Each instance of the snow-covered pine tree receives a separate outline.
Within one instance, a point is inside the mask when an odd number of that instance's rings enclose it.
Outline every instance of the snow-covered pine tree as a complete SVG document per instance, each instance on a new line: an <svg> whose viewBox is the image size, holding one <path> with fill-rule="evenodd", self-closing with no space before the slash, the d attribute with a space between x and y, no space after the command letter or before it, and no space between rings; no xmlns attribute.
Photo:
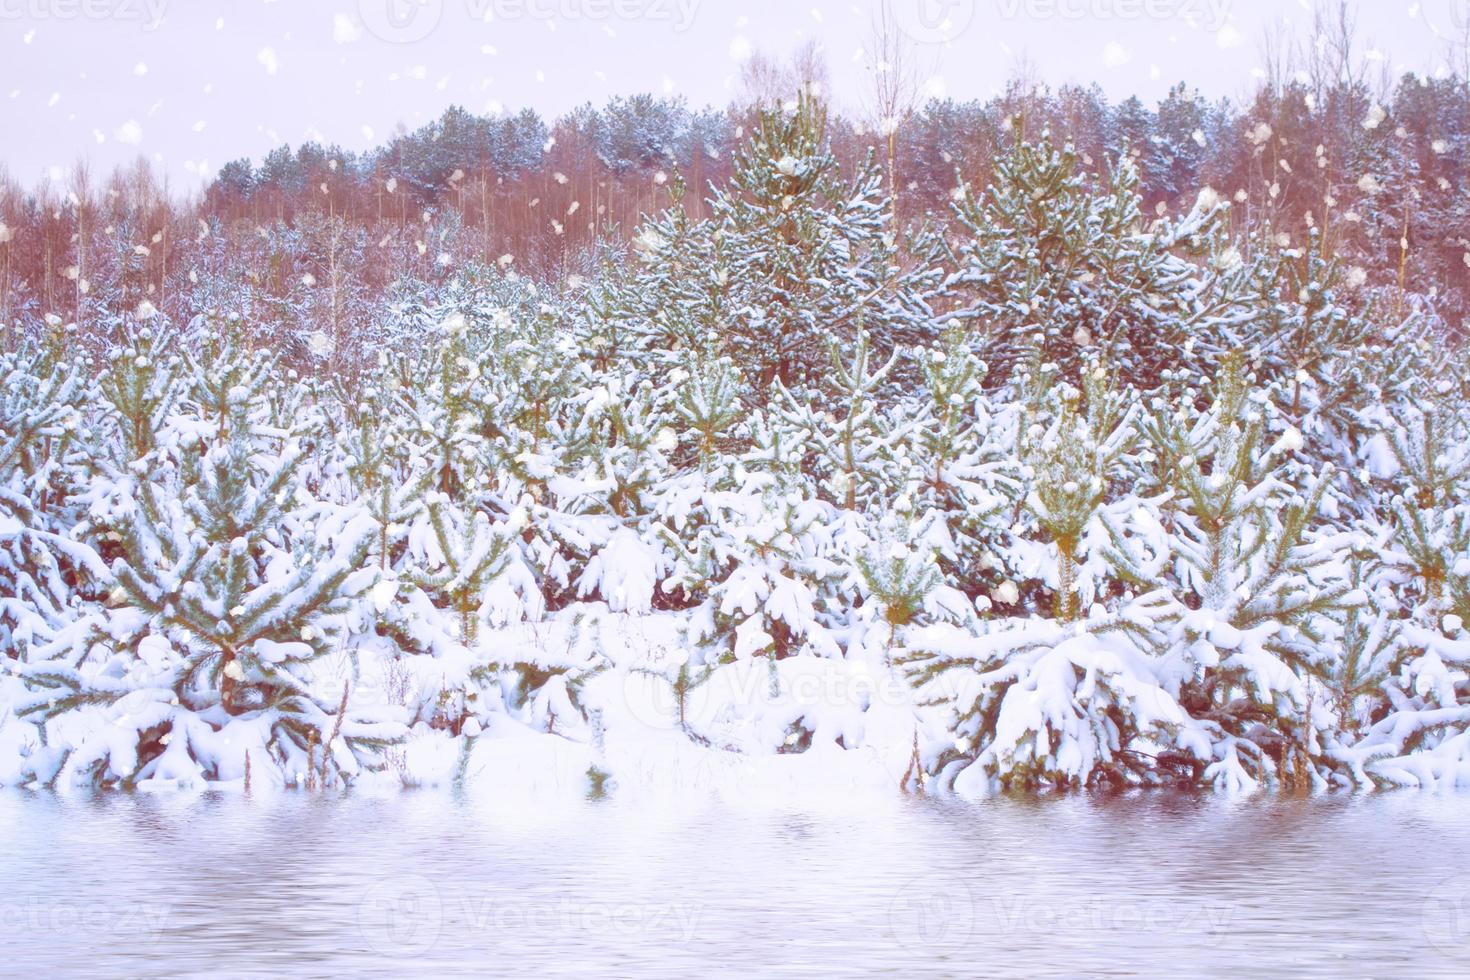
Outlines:
<svg viewBox="0 0 1470 980"><path fill-rule="evenodd" d="M657 499L656 522L650 530L674 559L672 573L659 588L670 601L681 606L702 603L722 570L714 555L717 540L721 540L718 506L737 490L746 472L739 462L738 451L745 441L745 410L741 402L742 380L731 359L708 352L686 353L686 362L669 375L673 391L671 405L680 443L693 449L692 465L666 481L664 493Z"/></svg>
<svg viewBox="0 0 1470 980"><path fill-rule="evenodd" d="M951 325L934 348L915 350L927 398L913 400L907 440L919 478L914 500L915 512L935 515L928 528L948 580L973 600L988 603L984 596L1004 579L1000 542L1010 535L1014 506L1021 494L1016 447L1016 422L1020 414L1015 405L984 395L982 384L989 367L975 355L962 328Z"/></svg>
<svg viewBox="0 0 1470 980"><path fill-rule="evenodd" d="M700 472L707 477L713 474L720 459L725 456L734 431L743 414L741 399L743 381L730 358L707 353L687 360L688 367L678 368L671 380L675 387L672 406L675 415L685 428L694 447Z"/></svg>
<svg viewBox="0 0 1470 980"><path fill-rule="evenodd" d="M964 235L953 250L945 290L959 305L950 316L984 334L990 385L1003 384L1030 357L1058 367L1063 377L1077 384L1088 361L1100 356L1112 363L1124 383L1146 389L1155 385L1162 370L1196 363L1203 354L1189 339L1239 315L1226 282L1182 257L1203 255L1219 233L1219 220L1227 208L1215 195L1204 195L1181 220L1143 227L1136 169L1128 156L1117 161L1108 185L1093 191L1071 145L1059 147L1045 134L1037 143L1017 140L1008 154L997 159L995 178L982 196L962 183L952 209Z"/></svg>
<svg viewBox="0 0 1470 980"><path fill-rule="evenodd" d="M1295 244L1290 236L1266 225L1256 234L1250 278L1261 295L1254 305L1261 312L1228 329L1233 347L1249 352L1252 371L1263 385L1280 385L1289 398L1286 407L1293 421L1309 438L1331 441L1363 435L1354 414L1380 398L1367 367L1382 359L1371 356L1380 344L1395 344L1412 337L1413 321L1397 324L1386 330L1377 325L1372 316L1349 310L1342 300L1352 271L1326 251L1320 230L1313 227Z"/></svg>
<svg viewBox="0 0 1470 980"><path fill-rule="evenodd" d="M34 693L20 713L41 723L46 749L33 760L37 779L106 783L241 778L249 755L258 775L273 767L285 781L348 778L360 768L379 765L379 751L402 731L389 715L351 708L347 692L324 692L314 680L313 663L347 642L342 614L378 574L367 562L373 527L347 510L313 502L297 477L320 420L302 411L289 429L275 426L267 389L282 384L269 356L248 350L239 321L198 323L181 413L152 437L158 449L144 457L149 478L134 481L98 530L117 537L111 571L116 581L106 628L80 656L63 655L25 667L24 677ZM125 415L153 403L153 399L128 400L128 393L153 387L117 376L106 389L120 418L116 438L129 440L132 423L148 429L158 421L154 414ZM130 370L146 376L135 353Z"/></svg>
<svg viewBox="0 0 1470 980"><path fill-rule="evenodd" d="M853 616L859 622L881 622L887 626L875 637L857 631L848 648L859 647L872 638L884 644L884 654L889 656L892 644L902 630L925 622L942 621L970 624L976 613L967 595L945 582L940 562L943 550L932 542L936 536L930 528L941 516L932 511L915 516L907 499L899 499L893 511L877 521L867 546L855 555L854 562L865 592L864 603Z"/></svg>
<svg viewBox="0 0 1470 980"><path fill-rule="evenodd" d="M1241 351L1226 360L1208 409L1196 409L1190 389L1160 399L1143 425L1155 457L1149 480L1174 492L1163 512L1171 532L1180 602L1189 609L1177 621L1161 673L1166 688L1210 734L1213 756L1202 776L1218 785L1237 787L1279 783L1312 784L1322 779L1320 730L1329 722L1324 711L1312 716L1313 676L1331 670L1335 655L1324 641L1334 616L1364 600L1347 576L1344 558L1348 543L1320 520L1331 469L1302 484L1287 458L1302 447L1301 431L1287 424L1273 443L1264 443L1276 410L1267 391L1254 386Z"/></svg>
<svg viewBox="0 0 1470 980"><path fill-rule="evenodd" d="M1470 420L1457 402L1421 391L1418 405L1402 404L1392 406L1393 424L1385 428L1398 471L1391 481L1396 491L1389 502L1395 531L1394 546L1388 561L1409 577L1403 590L1415 620L1433 629L1445 615L1456 615L1470 622L1470 504L1466 504L1470 483Z"/></svg>
<svg viewBox="0 0 1470 980"><path fill-rule="evenodd" d="M584 404L584 419L592 435L570 476L554 483L564 512L579 519L592 553L576 583L579 596L600 595L613 612L649 613L667 561L652 524L670 475L669 457L679 449L668 389L656 387L650 379L611 373Z"/></svg>
<svg viewBox="0 0 1470 980"><path fill-rule="evenodd" d="M688 534L663 532L662 537L670 545L673 566L664 588L702 602L690 612L689 639L709 651L710 659L783 658L807 651L831 657L841 651L831 627L842 612L828 601L843 577L844 565L833 559L832 538L837 509L819 498L795 451L803 437L777 416L758 411L749 417L750 450L733 466L729 488L712 488L703 494L701 522Z"/></svg>
<svg viewBox="0 0 1470 980"><path fill-rule="evenodd" d="M946 732L929 750L933 772L962 791L976 792L995 781L1007 786L1086 785L1102 780L1123 784L1163 779L1155 759L1160 746L1172 747L1188 720L1182 708L1162 689L1149 654L1161 643L1174 609L1155 589L1169 558L1165 537L1149 502L1114 488L1127 479L1137 403L1126 393L1114 393L1106 370L1097 365L1086 373L1086 395L1063 381L1030 398L1036 415L1022 438L1025 518L1005 560L1052 590L1051 609L1039 617L1033 613L1045 594L1006 580L992 592L994 604L1007 609L1031 607L1033 615L991 620L974 634L937 625L909 634L899 660L926 700L945 708ZM1027 541L1033 530L1041 542Z"/></svg>
<svg viewBox="0 0 1470 980"><path fill-rule="evenodd" d="M1363 678L1351 714L1344 710L1336 725L1333 759L1340 764L1343 777L1354 783L1445 787L1464 786L1470 745L1470 639L1464 625L1470 617L1470 490L1470 429L1452 383L1418 393L1418 404L1400 403L1390 407L1392 421L1385 427L1393 464L1388 480L1388 541L1369 542L1375 571L1369 593L1376 618L1367 624L1348 622L1363 638L1347 633L1344 653L1362 658L1360 647L1371 653L1371 673L1348 661Z"/></svg>
<svg viewBox="0 0 1470 980"><path fill-rule="evenodd" d="M811 476L835 505L853 513L889 505L910 476L903 430L894 431L880 402L884 387L900 357L896 352L880 364L875 363L871 339L866 330L860 330L854 343L845 349L834 341L828 344L829 368L823 404L831 407L826 412L817 407L815 397L802 401L789 395L778 409L790 427L801 430L807 438L803 457L810 460Z"/></svg>
<svg viewBox="0 0 1470 980"><path fill-rule="evenodd" d="M1338 646L1341 654L1328 663L1319 675L1324 691L1326 706L1332 713L1332 728L1324 736L1327 757L1337 770L1334 781L1370 782L1362 765L1363 737L1395 707L1405 703L1397 697L1396 682L1405 661L1402 625L1397 598L1393 594L1391 576L1385 574L1373 543L1361 537L1354 542L1348 577L1352 586L1362 594L1363 601L1342 611L1340 635L1329 635L1329 640Z"/></svg>
<svg viewBox="0 0 1470 980"><path fill-rule="evenodd" d="M351 489L376 526L373 555L381 569L396 568L395 552L399 550L408 525L423 512L425 498L436 476L420 457L418 466L405 424L410 415L399 399L394 382L367 385L356 404L347 403L347 417L341 444L346 453L344 463Z"/></svg>
<svg viewBox="0 0 1470 980"><path fill-rule="evenodd" d="M925 311L917 298L926 269L907 271L900 267L880 170L870 158L848 183L843 181L829 144L826 107L804 92L792 107L777 106L761 110L750 139L736 153L730 187L718 189L711 201L713 232L725 259L705 274L724 278L731 321L723 325L724 339L761 404L772 400L774 380L793 390L810 386L821 390L828 340L851 341L861 325L871 332L880 351L923 333Z"/></svg>
<svg viewBox="0 0 1470 980"><path fill-rule="evenodd" d="M523 527L523 515L513 513L508 520L493 522L487 513L470 503L452 498L441 490L428 492L425 500L426 522L430 534L422 536L414 548L423 552L406 576L411 583L433 595L442 596L445 605L458 618L461 643L471 647L477 642L481 620L489 614L485 601L492 586L511 566L512 536Z"/></svg>
<svg viewBox="0 0 1470 980"><path fill-rule="evenodd" d="M1084 371L1085 393L1063 381L1051 393L1049 419L1032 421L1024 430L1020 450L1028 486L1024 502L1048 549L1042 577L1053 592L1053 617L1063 623L1075 622L1100 591L1105 589L1111 572L1109 546L1122 535L1104 504L1109 501L1112 485L1137 437L1134 421L1138 403L1113 391L1107 368L1095 362Z"/></svg>
<svg viewBox="0 0 1470 980"><path fill-rule="evenodd" d="M411 532L419 528L421 538L432 531L426 509L436 475L414 439L419 418L403 397L399 378L378 376L353 398L344 390L340 395L342 410L334 459L328 463L327 497L359 510L374 528L367 561L380 572L368 594L356 600L354 624L366 634L358 646L374 649L381 657L399 660L407 656L443 654L460 643L462 625L449 616L439 616L429 597L414 587L409 574L422 567L410 546ZM405 700L414 692L402 691Z"/></svg>
<svg viewBox="0 0 1470 980"><path fill-rule="evenodd" d="M110 413L111 432L102 441L108 453L104 461L93 462L109 479L118 480L145 467L154 452L174 448L160 446L159 438L170 431L170 420L185 392L185 378L175 330L161 317L155 316L142 324L123 342L109 352L107 366L99 380L99 395ZM166 461L166 456L160 455L158 462Z"/></svg>
<svg viewBox="0 0 1470 980"><path fill-rule="evenodd" d="M482 492L487 481L487 435L483 417L484 403L477 397L483 352L470 345L471 318L459 310L449 309L431 333L421 339L413 377L404 379L400 395L412 420L410 437L416 455L428 472L432 488L441 495L474 496Z"/></svg>
<svg viewBox="0 0 1470 980"><path fill-rule="evenodd" d="M426 494L409 527L404 577L452 612L459 624L460 643L474 648L482 620L501 625L541 611L541 593L522 561L518 538L530 519L526 508L504 504L498 460L509 456L516 446L547 440L555 408L548 386L528 383L520 396L530 404L508 408L484 374L498 343L507 342L508 326L495 317L488 324L454 309L445 313L423 356L424 376L411 382L403 398L411 415L408 470L428 473ZM530 354L506 373L541 375ZM525 413L531 432L509 430Z"/></svg>
<svg viewBox="0 0 1470 980"><path fill-rule="evenodd" d="M669 207L646 217L631 240L632 263L605 265L605 275L592 287L580 324L579 342L592 356L594 370L601 371L622 360L655 378L681 365L688 352L706 349L733 317L732 299L740 285L731 282L726 237L708 220L695 220L684 200L688 190L683 176L676 171L669 180Z"/></svg>
<svg viewBox="0 0 1470 980"><path fill-rule="evenodd" d="M50 323L47 336L40 344L25 340L14 350L0 353L0 483L0 655L24 659L31 644L47 641L71 623L73 598L108 580L107 570L91 547L71 535L81 517L77 496L86 474L79 441L87 424L88 403L93 391L83 359L67 353L65 328L58 322Z"/></svg>
<svg viewBox="0 0 1470 980"><path fill-rule="evenodd" d="M540 595L521 564L518 543L505 519L512 510L497 491L500 404L485 375L499 344L511 333L511 313L500 302L529 303L526 294L494 273L471 270L437 290L424 283L411 284L386 331L392 345L378 355L379 373L345 408L338 451L346 474L345 500L372 529L368 563L381 572L369 595L356 602L354 620L372 625L379 637L363 641L381 656L401 662L393 669L411 680L399 695L412 720L459 733L473 710L499 699L480 700L505 664L485 655L479 639L483 624L518 622L527 611L540 614Z"/></svg>

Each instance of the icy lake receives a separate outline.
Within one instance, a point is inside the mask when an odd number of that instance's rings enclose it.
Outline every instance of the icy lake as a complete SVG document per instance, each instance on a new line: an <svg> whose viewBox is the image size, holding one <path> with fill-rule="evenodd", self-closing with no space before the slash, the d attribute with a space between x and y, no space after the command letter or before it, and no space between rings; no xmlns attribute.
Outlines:
<svg viewBox="0 0 1470 980"><path fill-rule="evenodd" d="M381 798L102 795L81 798L0 791L0 918L7 975L266 975L286 968L312 975L655 976L888 976L1079 975L1470 976L1470 798L1402 794L1291 799L1153 793L964 803L925 799L785 805L766 801L495 803L428 791Z"/></svg>

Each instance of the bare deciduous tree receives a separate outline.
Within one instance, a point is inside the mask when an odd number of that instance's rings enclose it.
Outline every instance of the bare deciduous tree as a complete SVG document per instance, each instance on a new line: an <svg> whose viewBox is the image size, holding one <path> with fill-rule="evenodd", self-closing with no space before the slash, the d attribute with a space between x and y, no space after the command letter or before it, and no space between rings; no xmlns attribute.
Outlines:
<svg viewBox="0 0 1470 980"><path fill-rule="evenodd" d="M865 52L871 81L866 109L874 129L883 139L891 209L896 223L898 209L899 189L897 178L896 145L898 132L917 109L923 72L917 46L901 29L893 12L891 0L882 0L874 10L869 41Z"/></svg>
<svg viewBox="0 0 1470 980"><path fill-rule="evenodd" d="M785 63L757 49L745 59L740 70L740 96L736 102L741 108L748 109L755 106L779 103L792 99L800 92L825 96L828 86L829 75L823 50L817 42L809 40L794 51Z"/></svg>

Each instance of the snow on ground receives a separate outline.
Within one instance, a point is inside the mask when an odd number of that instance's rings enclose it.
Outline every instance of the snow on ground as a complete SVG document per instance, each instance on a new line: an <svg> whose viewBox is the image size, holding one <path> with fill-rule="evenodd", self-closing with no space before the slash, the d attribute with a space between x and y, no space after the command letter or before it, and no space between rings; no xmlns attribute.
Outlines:
<svg viewBox="0 0 1470 980"><path fill-rule="evenodd" d="M475 796L516 798L581 797L597 792L656 797L694 793L743 800L759 797L791 798L895 792L909 763L918 718L911 689L895 672L860 662L803 655L776 662L758 658L721 665L687 695L682 712L667 671L685 656L678 648L681 617L671 614L633 615L608 613L602 604L586 604L543 622L519 624L480 638L485 650L534 661L567 644L575 622L595 621L596 642L608 666L585 683L573 707L563 684L550 683L514 711L498 703L468 712L458 734L418 721L401 744L390 749L385 771L358 773L354 787L373 794L403 788L451 789ZM315 674L316 693L330 698L351 682L354 705L403 708L430 697L452 673L433 657L361 658L355 666L342 658L324 658ZM7 714L0 726L0 785L25 784L24 757L39 749L38 728ZM105 715L71 715L68 729L51 735L76 743L107 733ZM200 789L206 783L186 772L166 771L140 785L145 790ZM280 791L289 780L258 768L253 775L253 792ZM244 778L209 781L210 789L241 791ZM120 740L133 737L133 730L115 729Z"/></svg>

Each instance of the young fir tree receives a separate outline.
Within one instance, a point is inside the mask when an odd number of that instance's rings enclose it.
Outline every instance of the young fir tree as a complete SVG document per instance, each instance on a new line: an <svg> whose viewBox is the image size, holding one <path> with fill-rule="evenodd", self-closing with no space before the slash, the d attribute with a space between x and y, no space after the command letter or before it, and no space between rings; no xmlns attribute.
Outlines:
<svg viewBox="0 0 1470 980"><path fill-rule="evenodd" d="M915 511L935 515L929 527L931 542L939 548L941 566L948 580L974 601L989 602L984 597L1004 579L1001 543L1011 531L1013 508L1022 492L1015 452L1018 412L1015 406L987 397L981 388L989 367L974 354L963 330L952 325L934 348L915 351L926 398L913 400L907 440L919 479L914 501Z"/></svg>
<svg viewBox="0 0 1470 980"><path fill-rule="evenodd" d="M693 445L700 474L708 480L718 479L718 464L726 455L735 430L744 413L741 406L743 381L730 358L706 353L686 360L687 367L679 367L671 378L674 388L672 410L687 434L687 441Z"/></svg>
<svg viewBox="0 0 1470 980"><path fill-rule="evenodd" d="M1334 690L1354 695L1340 710L1332 736L1332 755L1344 780L1359 785L1404 785L1428 788L1460 786L1470 747L1470 634L1465 629L1470 607L1470 510L1464 502L1470 486L1470 454L1466 448L1467 423L1451 383L1420 393L1420 404L1392 404L1386 434L1391 453L1392 472L1387 473L1385 540L1364 542L1361 550L1374 572L1358 574L1368 595L1368 612L1346 624L1343 661Z"/></svg>
<svg viewBox="0 0 1470 980"><path fill-rule="evenodd" d="M476 644L482 619L490 612L485 603L492 584L505 574L511 563L512 539L521 522L516 514L508 521L494 523L485 511L466 506L440 491L431 491L426 498L426 521L431 534L422 543L423 555L406 576L410 582L432 595L442 596L444 602L459 622L461 642L469 647Z"/></svg>
<svg viewBox="0 0 1470 980"><path fill-rule="evenodd" d="M1211 735L1214 756L1203 777L1221 785L1242 786L1277 782L1313 783L1320 779L1322 713L1312 717L1312 677L1332 668L1333 654L1324 641L1333 616L1363 600L1344 573L1341 542L1319 526L1330 470L1302 486L1293 481L1286 457L1302 448L1300 431L1288 425L1272 444L1264 444L1273 406L1268 394L1253 386L1241 355L1228 358L1208 409L1196 411L1186 390L1170 412L1167 402L1147 420L1146 431L1156 454L1154 479L1173 489L1173 500L1164 513L1171 526L1181 603L1188 608L1175 626L1164 673L1169 691Z"/></svg>
<svg viewBox="0 0 1470 980"><path fill-rule="evenodd" d="M688 446L694 463L670 479L659 499L651 532L674 561L673 573L659 587L669 602L680 606L695 605L706 600L713 578L717 579L723 568L714 556L717 542L722 540L719 504L738 488L744 472L736 455L744 440L746 410L742 403L743 381L730 359L707 351L686 354L685 364L671 372L672 408L680 446Z"/></svg>
<svg viewBox="0 0 1470 980"><path fill-rule="evenodd" d="M1038 143L1017 140L1009 153L997 159L995 177L983 197L962 184L953 208L964 235L953 252L945 290L960 306L953 316L985 335L990 384L1002 384L1030 357L1058 367L1063 377L1077 383L1086 364L1099 356L1114 364L1123 383L1146 389L1155 385L1162 370L1196 362L1204 355L1188 341L1240 315L1227 282L1201 276L1197 266L1174 253L1201 254L1216 240L1225 205L1207 195L1180 221L1145 229L1140 214L1137 171L1127 156L1116 162L1110 184L1094 192L1070 145L1059 148L1045 135Z"/></svg>
<svg viewBox="0 0 1470 980"><path fill-rule="evenodd" d="M1383 398L1376 379L1363 368L1382 358L1372 356L1379 343L1398 343L1414 335L1414 323L1406 322L1383 331L1368 314L1351 311L1343 301L1351 271L1326 250L1320 230L1313 228L1297 243L1267 224L1258 234L1253 249L1252 286L1261 293L1255 304L1262 313L1234 326L1226 333L1235 348L1249 352L1252 370L1262 385L1280 385L1288 397L1287 410L1294 424L1315 440L1332 441L1362 435L1355 414Z"/></svg>
<svg viewBox="0 0 1470 980"><path fill-rule="evenodd" d="M355 405L350 404L342 445L347 454L344 461L351 492L371 517L376 529L372 556L383 571L395 570L401 562L402 544L408 525L423 513L426 497L436 474L426 465L414 465L415 456L406 423L409 415L390 383L370 385Z"/></svg>
<svg viewBox="0 0 1470 980"><path fill-rule="evenodd" d="M81 358L67 357L64 332L58 324L52 324L42 344L25 343L15 351L0 352L0 383L5 393L0 402L0 651L24 659L31 644L49 641L74 619L73 598L85 594L93 583L106 583L107 571L92 548L70 534L80 519L77 495L86 472L79 451L91 390Z"/></svg>
<svg viewBox="0 0 1470 980"><path fill-rule="evenodd" d="M599 594L613 612L648 613L667 563L652 524L670 474L669 456L678 450L679 442L669 407L670 391L657 388L647 377L637 381L615 374L595 390L584 411L594 438L561 495L569 499L565 511L584 519L593 552L577 582L578 595Z"/></svg>
<svg viewBox="0 0 1470 980"><path fill-rule="evenodd" d="M197 349L188 352L189 375L180 413L164 422L145 408L156 400L129 396L154 388L151 358L136 355L114 367L105 390L118 417L116 438L128 443L171 447L144 455L148 477L131 482L101 531L116 536L110 622L83 656L33 664L24 674L34 693L22 713L41 724L48 750L36 760L36 778L133 784L142 780L238 779L252 762L259 777L272 767L287 781L347 778L361 767L380 765L379 751L402 730L393 721L351 709L347 691L325 693L314 683L313 664L346 642L342 613L377 574L366 562L372 529L350 513L309 501L297 476L319 424L309 413L298 413L292 428L277 427L265 389L280 382L268 357L248 351L239 322L201 324ZM154 431L133 443L140 429Z"/></svg>
<svg viewBox="0 0 1470 980"><path fill-rule="evenodd" d="M415 456L427 470L430 485L435 492L456 497L474 497L483 492L486 480L488 443L479 383L483 353L471 335L472 318L459 310L445 310L435 330L422 340L418 357L414 359L413 376L402 380L401 396L412 419L410 435Z"/></svg>
<svg viewBox="0 0 1470 980"><path fill-rule="evenodd" d="M1055 570L1055 580L1046 582L1053 588L1053 617L1064 623L1076 622L1112 572L1110 548L1122 535L1104 505L1110 499L1112 484L1137 436L1132 420L1138 406L1113 392L1106 367L1094 363L1084 372L1085 393L1063 382L1053 392L1048 422L1035 421L1026 429L1020 448L1028 487L1024 504L1049 548L1047 571Z"/></svg>
<svg viewBox="0 0 1470 980"><path fill-rule="evenodd" d="M1339 766L1352 758L1353 747L1396 706L1403 705L1395 690L1396 676L1400 676L1406 657L1398 603L1376 552L1366 539L1355 541L1348 576L1350 584L1361 593L1364 601L1343 610L1339 635L1328 638L1340 646L1341 653L1320 675L1333 717L1332 731L1325 736L1328 757ZM1360 770L1348 777L1361 782L1369 781Z"/></svg>
<svg viewBox="0 0 1470 980"><path fill-rule="evenodd" d="M1173 608L1156 588L1169 558L1165 537L1149 502L1117 488L1128 477L1136 405L1126 393L1114 393L1107 372L1098 366L1086 373L1086 394L1062 382L1033 393L1020 448L1025 493L1005 562L1048 587L1051 595L1006 580L994 589L984 607L1017 615L988 622L972 637L937 630L911 635L899 659L925 699L945 707L948 726L931 767L942 778L966 789L994 781L1009 786L1123 784L1164 779L1155 756L1160 745L1172 746L1189 719L1162 687L1150 655L1162 643Z"/></svg>
<svg viewBox="0 0 1470 980"><path fill-rule="evenodd" d="M679 366L688 352L701 350L735 315L734 301L741 285L730 281L728 239L708 220L696 220L684 202L688 190L683 176L675 172L669 183L669 207L645 218L631 241L632 263L611 265L592 289L580 324L582 348L592 353L594 369L601 372L620 360L656 377Z"/></svg>
<svg viewBox="0 0 1470 980"><path fill-rule="evenodd" d="M906 455L905 432L892 430L880 403L882 392L899 358L896 352L880 364L874 364L871 340L866 331L861 331L848 352L834 342L829 345L830 371L826 382L828 411L815 408L815 398L802 402L790 396L778 411L789 427L802 431L808 440L803 457L811 460L810 473L836 505L851 513L889 505L909 474L899 460Z"/></svg>
<svg viewBox="0 0 1470 980"><path fill-rule="evenodd" d="M545 305L516 319L502 310L480 350L477 396L486 436L488 501L499 514L524 507L532 519L521 535L520 558L505 584L520 596L526 616L540 611L534 587L554 606L574 599L573 584L598 536L584 527L587 522L568 512L558 488L589 459L597 439L594 415L584 409L598 385L595 375L578 355L577 338L555 306Z"/></svg>
<svg viewBox="0 0 1470 980"><path fill-rule="evenodd" d="M762 110L749 141L737 151L731 185L711 198L713 232L726 260L705 274L726 278L730 321L719 325L757 400L768 403L777 381L788 388L822 388L829 339L855 339L861 320L885 350L924 331L918 281L928 270L901 270L878 168L868 161L849 183L844 182L830 149L825 106L803 93L791 110L779 106Z"/></svg>
<svg viewBox="0 0 1470 980"><path fill-rule="evenodd" d="M1432 394L1417 405L1394 405L1393 420L1386 432L1398 472L1391 482L1395 492L1389 502L1395 544L1388 561L1410 576L1404 591L1415 620L1432 628L1447 614L1470 622L1470 524L1467 492L1470 488L1470 423L1460 405Z"/></svg>
<svg viewBox="0 0 1470 980"><path fill-rule="evenodd" d="M887 627L876 636L888 654L893 643L905 629L936 620L969 623L974 620L974 608L964 593L946 584L940 562L943 550L931 543L933 535L926 526L940 518L934 511L916 517L908 500L900 500L894 511L879 521L868 546L855 556L854 564L863 584L867 599L854 618L860 621L879 621ZM849 650L862 646L865 637L856 637L849 644Z"/></svg>
<svg viewBox="0 0 1470 980"><path fill-rule="evenodd" d="M1176 611L1166 597L1156 592L1135 597L1128 594L1092 605L1075 623L1035 616L993 619L969 631L936 623L905 635L896 658L926 704L942 707L943 733L925 746L921 757L939 780L967 793L995 785L1030 788L1157 783L1194 770L1193 753L1207 751L1208 741L1169 692L1153 655ZM1151 540L1152 551L1134 546L1133 565L1147 560L1154 575L1163 569L1168 553Z"/></svg>
<svg viewBox="0 0 1470 980"><path fill-rule="evenodd" d="M429 598L412 587L408 573L415 568L410 542L412 529L427 525L426 501L431 494L435 472L419 452L413 436L416 416L402 396L397 378L379 376L355 397L338 388L342 417L336 420L335 454L323 462L322 496L357 510L372 528L368 562L380 575L367 594L359 598L351 622L365 634L357 647L382 657L400 661L408 655L436 655L459 642L461 624L435 616ZM410 670L402 662L393 670Z"/></svg>
<svg viewBox="0 0 1470 980"><path fill-rule="evenodd" d="M801 444L801 433L760 411L749 419L750 449L730 470L728 486L707 489L700 495L700 521L683 532L662 532L671 552L672 569L663 588L700 602L690 613L688 636L714 659L746 659L754 655L779 659L805 652L834 656L840 649L831 629L840 613L829 601L844 568L831 554L836 510L818 497L793 448Z"/></svg>
<svg viewBox="0 0 1470 980"><path fill-rule="evenodd" d="M516 409L508 410L483 374L494 344L501 339L501 323L482 324L457 310L445 314L425 356L426 376L411 382L405 397L412 413L409 471L424 470L428 476L425 499L409 525L404 578L454 614L463 646L475 647L484 620L501 625L540 611L541 593L522 560L519 537L530 518L525 507L503 505L495 456L506 451L503 443L524 444L525 433L507 434L504 420L518 421ZM535 439L547 439L554 420L546 393L528 386L527 398L533 399Z"/></svg>

